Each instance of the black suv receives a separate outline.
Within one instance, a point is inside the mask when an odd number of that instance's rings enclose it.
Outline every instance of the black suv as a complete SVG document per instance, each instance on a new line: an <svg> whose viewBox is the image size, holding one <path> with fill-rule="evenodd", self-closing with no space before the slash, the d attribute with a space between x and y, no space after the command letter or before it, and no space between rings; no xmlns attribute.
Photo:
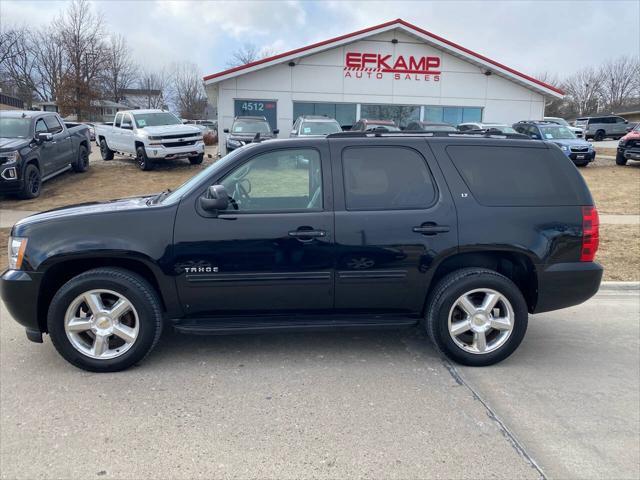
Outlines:
<svg viewBox="0 0 640 480"><path fill-rule="evenodd" d="M224 129L223 132L227 135L225 145L227 153L253 141L258 134L260 139L268 139L275 138L279 132L278 128L272 131L269 123L264 116L236 116L230 129Z"/></svg>
<svg viewBox="0 0 640 480"><path fill-rule="evenodd" d="M42 343L42 332L48 333L59 353L75 366L94 371L121 371L144 358L158 341L163 327L170 326L182 332L208 334L292 330L421 326L446 356L467 365L490 365L507 358L526 335L528 315L580 304L596 293L603 269L593 260L598 246L598 215L582 175L555 145L544 142L442 133L402 134L336 133L325 138L273 140L239 148L169 193L68 207L34 215L17 223L10 232L10 266L0 280L1 294L12 316L25 327L29 339Z"/></svg>

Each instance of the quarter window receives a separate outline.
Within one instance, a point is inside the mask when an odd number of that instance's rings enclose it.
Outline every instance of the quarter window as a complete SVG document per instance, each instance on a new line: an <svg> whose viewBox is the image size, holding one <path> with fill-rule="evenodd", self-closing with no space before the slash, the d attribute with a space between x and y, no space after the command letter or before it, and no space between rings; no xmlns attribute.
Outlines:
<svg viewBox="0 0 640 480"><path fill-rule="evenodd" d="M312 149L292 149L274 151L258 155L229 174L221 183L226 189L230 198L229 210L248 211L293 211L322 209L323 205L321 165L319 152Z"/></svg>
<svg viewBox="0 0 640 480"><path fill-rule="evenodd" d="M35 132L36 134L41 133L45 133L49 130L48 129L43 119L38 119L35 126Z"/></svg>
<svg viewBox="0 0 640 480"><path fill-rule="evenodd" d="M426 208L431 205L435 197L435 188L430 173L423 157L415 150L403 147L352 147L344 150L342 156L346 209L351 210L390 210Z"/></svg>

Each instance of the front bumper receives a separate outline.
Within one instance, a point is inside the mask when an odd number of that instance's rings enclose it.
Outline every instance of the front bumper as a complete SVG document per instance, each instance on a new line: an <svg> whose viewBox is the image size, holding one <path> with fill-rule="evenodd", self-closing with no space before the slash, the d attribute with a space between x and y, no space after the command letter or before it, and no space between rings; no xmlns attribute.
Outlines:
<svg viewBox="0 0 640 480"><path fill-rule="evenodd" d="M16 193L21 191L23 187L23 181L19 165L14 162L0 165L0 194L11 193Z"/></svg>
<svg viewBox="0 0 640 480"><path fill-rule="evenodd" d="M630 148L626 148L618 147L617 152L625 158L625 159L629 160L633 160L640 161L640 148L634 147Z"/></svg>
<svg viewBox="0 0 640 480"><path fill-rule="evenodd" d="M579 163L586 162L590 162L594 160L596 155L595 150L584 152L574 152L570 151L566 152L567 156L573 161Z"/></svg>
<svg viewBox="0 0 640 480"><path fill-rule="evenodd" d="M38 316L38 298L40 285L42 277L42 273L13 270L6 270L0 278L0 296L4 302L7 309L12 317L20 324L26 327L29 338L32 339L29 333L41 332Z"/></svg>
<svg viewBox="0 0 640 480"><path fill-rule="evenodd" d="M574 262L572 263L561 263L548 266L539 265L538 274L538 298L532 313L540 313L565 308L583 303L597 293L602 279L603 269L601 265L595 262Z"/></svg>
<svg viewBox="0 0 640 480"><path fill-rule="evenodd" d="M193 157L204 153L204 142L200 141L193 145L189 145L177 147L169 147L161 145L149 145L145 147L146 153L148 158L157 159L168 159L166 160Z"/></svg>

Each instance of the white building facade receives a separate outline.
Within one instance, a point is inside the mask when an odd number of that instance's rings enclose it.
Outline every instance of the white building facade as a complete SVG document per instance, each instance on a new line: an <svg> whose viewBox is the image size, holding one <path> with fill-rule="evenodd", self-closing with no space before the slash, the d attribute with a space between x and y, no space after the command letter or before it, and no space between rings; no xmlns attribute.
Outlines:
<svg viewBox="0 0 640 480"><path fill-rule="evenodd" d="M220 133L231 125L236 115L264 115L274 129L280 129L280 137L286 137L297 117L304 114L326 115L336 119L346 129L361 118L395 120L401 127L413 120L444 122L455 125L471 121L496 122L510 124L520 120L543 119L546 98L562 98L563 92L556 88L399 19L208 76L204 80L209 102L217 108Z"/></svg>

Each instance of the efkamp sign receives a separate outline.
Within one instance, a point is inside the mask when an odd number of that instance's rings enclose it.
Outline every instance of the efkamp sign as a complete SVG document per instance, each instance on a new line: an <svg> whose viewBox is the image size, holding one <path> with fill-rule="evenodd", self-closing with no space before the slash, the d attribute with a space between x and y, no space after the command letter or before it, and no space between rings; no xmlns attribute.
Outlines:
<svg viewBox="0 0 640 480"><path fill-rule="evenodd" d="M345 59L344 74L345 78L358 78L381 79L388 75L393 75L394 80L439 81L441 73L440 69L441 59L436 56L408 56L400 55L395 58L390 54L346 52Z"/></svg>

